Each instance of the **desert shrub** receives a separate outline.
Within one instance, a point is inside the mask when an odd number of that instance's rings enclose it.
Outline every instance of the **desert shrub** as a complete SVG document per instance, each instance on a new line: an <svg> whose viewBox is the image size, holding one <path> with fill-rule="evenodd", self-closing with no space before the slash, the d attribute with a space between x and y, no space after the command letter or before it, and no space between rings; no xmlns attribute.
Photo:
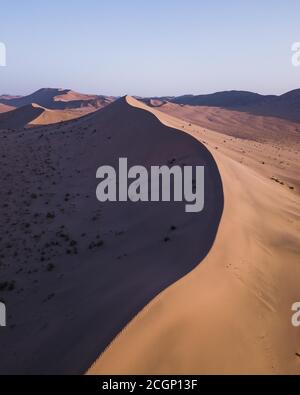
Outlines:
<svg viewBox="0 0 300 395"><path fill-rule="evenodd" d="M48 220L49 219L54 219L55 217L55 213L51 212L48 212L46 216Z"/></svg>
<svg viewBox="0 0 300 395"><path fill-rule="evenodd" d="M55 265L53 263L49 263L46 268L48 272L50 272L54 270L55 269Z"/></svg>

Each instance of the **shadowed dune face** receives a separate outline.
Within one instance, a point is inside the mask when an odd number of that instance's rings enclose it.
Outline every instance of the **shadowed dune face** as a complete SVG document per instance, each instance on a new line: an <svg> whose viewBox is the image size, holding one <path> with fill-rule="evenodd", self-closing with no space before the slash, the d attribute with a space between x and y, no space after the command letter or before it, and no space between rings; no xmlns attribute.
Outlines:
<svg viewBox="0 0 300 395"><path fill-rule="evenodd" d="M5 301L9 316L8 326L0 337L1 353L7 357L0 360L0 373L18 373L73 374L84 373L119 333L154 297L195 268L206 257L214 242L224 206L222 183L217 166L210 152L193 137L164 125L152 114L142 109L133 107L123 98L104 109L72 123L10 134L1 133L6 143L1 149L2 181L8 187L0 190L0 210L2 222L1 257L1 297ZM96 198L96 171L100 165L111 165L117 168L119 157L128 157L129 166L141 165L147 168L154 165L190 165L205 166L205 209L200 213L185 213L185 202L167 203L99 203Z"/></svg>
<svg viewBox="0 0 300 395"><path fill-rule="evenodd" d="M273 95L262 95L245 91L231 91L217 92L213 94L193 96L195 95L188 95L172 98L168 101L178 104L185 105L211 107L218 107L224 109L235 110L255 115L274 117L285 119L294 122L300 122L300 89L296 89L279 96Z"/></svg>
<svg viewBox="0 0 300 395"><path fill-rule="evenodd" d="M29 124L36 119L46 111L43 108L32 104L30 104L23 107L7 112L0 114L0 129L19 129L24 128L28 124Z"/></svg>

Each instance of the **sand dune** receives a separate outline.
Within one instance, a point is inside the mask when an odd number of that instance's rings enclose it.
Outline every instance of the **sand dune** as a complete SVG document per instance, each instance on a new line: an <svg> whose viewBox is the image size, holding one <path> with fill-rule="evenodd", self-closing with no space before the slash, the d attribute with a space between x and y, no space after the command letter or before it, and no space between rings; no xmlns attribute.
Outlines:
<svg viewBox="0 0 300 395"><path fill-rule="evenodd" d="M2 181L8 187L0 190L0 208L3 232L0 247L0 296L7 304L9 325L0 341L1 350L7 357L0 361L0 373L50 373L127 374L272 373L299 373L300 332L291 326L291 305L299 300L300 212L300 153L298 127L295 123L213 108L207 109L151 101L152 108L127 96L102 110L65 124L44 126L17 132L0 131L5 143L0 146ZM181 204L100 205L95 198L97 168L102 164L115 164L120 156L129 156L131 164L205 164L207 171L207 207L201 219L198 215L186 216ZM51 118L58 112L32 105L1 115L17 123L13 128Z"/></svg>
<svg viewBox="0 0 300 395"><path fill-rule="evenodd" d="M251 92L243 91L227 91L204 95L187 95L171 98L168 101L178 104L183 105L218 107L224 109L230 109L256 115L269 116L285 119L296 122L300 122L300 89L296 89L281 95L262 95Z"/></svg>
<svg viewBox="0 0 300 395"><path fill-rule="evenodd" d="M76 119L84 116L90 113L95 111L95 109L91 107L85 107L83 108L74 109L58 110L54 110L44 109L43 113L40 114L37 118L32 120L27 126L45 125L49 125ZM1 119L0 121L0 127L1 125Z"/></svg>
<svg viewBox="0 0 300 395"><path fill-rule="evenodd" d="M78 118L105 107L113 102L115 98L107 96L88 95L75 92L70 90L47 88L43 88L30 95L22 97L4 95L0 97L0 113L11 111L17 108L17 110L6 116L0 117L0 129L15 129L38 125L48 125ZM36 109L40 106L40 110Z"/></svg>
<svg viewBox="0 0 300 395"><path fill-rule="evenodd" d="M16 95L2 94L4 95L0 95L0 101L4 100L8 100L20 98L21 96Z"/></svg>
<svg viewBox="0 0 300 395"><path fill-rule="evenodd" d="M259 151L273 152L272 143L266 141L254 149L251 141L234 137L230 140L227 135L215 132L149 108L165 124L180 129L204 142L215 158L219 167L224 187L225 203L224 212L215 243L204 261L188 275L170 287L152 301L120 334L89 370L88 374L148 374L259 373L300 374L300 331L291 325L291 305L300 298L299 289L300 268L299 264L300 248L300 199L298 194L287 186L270 179L265 173L278 170L270 164L267 170L258 161L256 156ZM294 170L287 170L287 178L292 171L299 177L299 149L290 139L289 151L293 151L298 161L288 163ZM243 153L245 148L251 150L254 157L251 162ZM145 105L132 103L145 109Z"/></svg>
<svg viewBox="0 0 300 395"><path fill-rule="evenodd" d="M78 100L86 101L90 100L97 99L98 96L96 95L91 95L79 93L71 90L60 90L58 95L54 96L54 101L63 101L67 102L72 101L80 101Z"/></svg>
<svg viewBox="0 0 300 395"><path fill-rule="evenodd" d="M141 99L139 100L151 107L159 107L163 106L163 105L168 103L168 100L161 98L153 98L147 99Z"/></svg>
<svg viewBox="0 0 300 395"><path fill-rule="evenodd" d="M180 129L184 124L186 130L198 129L205 134L204 141L208 137L213 145L235 160L246 165L269 179L277 180L280 183L284 183L286 188L291 188L300 194L300 163L299 159L300 145L300 123L296 123L276 118L251 115L242 112L227 110L211 107L181 106L171 103L167 103L159 108L160 111L179 119L172 119Z"/></svg>
<svg viewBox="0 0 300 395"><path fill-rule="evenodd" d="M0 292L7 306L9 327L0 336L0 351L7 357L0 360L0 373L42 374L63 373L73 374L84 373L117 335L155 296L196 267L208 253L214 241L223 209L223 190L218 170L210 152L193 137L164 125L150 112L134 107L134 99L123 98L102 110L70 123L37 128L24 132L0 133L6 144L0 147L1 165L3 169L1 180L7 187L0 190L0 210L3 228L0 253L1 259L1 273ZM200 213L186 214L184 202L166 203L98 203L95 194L97 184L96 171L100 165L116 165L119 157L127 157L131 166L137 164L146 166L172 163L180 165L204 165L206 170L205 192L206 208Z"/></svg>
<svg viewBox="0 0 300 395"><path fill-rule="evenodd" d="M15 108L13 106L9 106L4 104L0 104L0 114L3 113L10 111L11 111Z"/></svg>
<svg viewBox="0 0 300 395"><path fill-rule="evenodd" d="M31 104L2 114L0 114L0 129L19 129L23 128L39 117L45 110L45 109L35 104Z"/></svg>
<svg viewBox="0 0 300 395"><path fill-rule="evenodd" d="M54 110L58 110L75 109L85 107L90 107L96 109L100 109L113 102L115 98L108 96L88 95L75 92L67 89L47 88L43 88L27 96L19 97L8 97L0 98L0 103L17 107L21 107L35 103L43 107Z"/></svg>
<svg viewBox="0 0 300 395"><path fill-rule="evenodd" d="M217 107L191 106L181 106L171 103L166 103L158 109L166 113L191 122L203 127L234 137L261 142L284 144L290 145L291 141L298 140L300 143L300 123L292 122L272 117L261 116L253 115L237 111L228 110Z"/></svg>
<svg viewBox="0 0 300 395"><path fill-rule="evenodd" d="M95 111L95 109L90 107L78 108L79 109L56 110L52 110L38 105L34 103L15 109L10 110L10 111L0 115L0 129L9 129L14 130L36 126L41 125L49 125L58 123L79 118L84 116L90 113Z"/></svg>

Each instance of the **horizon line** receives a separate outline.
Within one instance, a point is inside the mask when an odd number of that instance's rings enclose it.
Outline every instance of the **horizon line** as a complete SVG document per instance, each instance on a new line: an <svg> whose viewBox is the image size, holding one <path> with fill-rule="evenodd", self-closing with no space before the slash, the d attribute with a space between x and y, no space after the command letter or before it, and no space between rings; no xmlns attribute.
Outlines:
<svg viewBox="0 0 300 395"><path fill-rule="evenodd" d="M253 91L240 89L235 89L221 90L213 91L209 93L189 93L174 95L159 95L155 96L128 94L127 93L123 94L117 95L102 93L89 93L72 89L72 88L43 87L38 89L29 91L31 93L23 94L17 94L5 92L0 94L0 98L2 96L25 97L33 94L43 90L71 91L82 94L90 95L111 97L118 98L126 96L130 96L138 98L171 98L189 96L205 96L212 95L220 93L230 93L235 92L246 93L250 93L262 96L268 97L272 96L279 97L284 95L295 91L300 90L300 87L296 88L286 91L286 90L282 93L276 94L272 94L258 93L257 91Z"/></svg>

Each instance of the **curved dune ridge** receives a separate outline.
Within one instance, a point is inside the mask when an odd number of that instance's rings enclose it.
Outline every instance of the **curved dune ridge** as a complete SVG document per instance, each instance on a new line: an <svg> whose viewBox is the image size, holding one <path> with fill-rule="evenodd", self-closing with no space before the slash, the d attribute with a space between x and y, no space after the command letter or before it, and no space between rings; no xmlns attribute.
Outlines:
<svg viewBox="0 0 300 395"><path fill-rule="evenodd" d="M72 109L58 110L54 110L46 108L35 103L32 103L16 109L10 108L6 111L2 113L0 111L0 130L11 129L11 130L16 129L27 128L35 126L48 125L54 124L67 121L76 119L95 111L95 107L81 107Z"/></svg>
<svg viewBox="0 0 300 395"><path fill-rule="evenodd" d="M26 132L2 133L5 138L5 155L0 155L2 168L6 169L1 176L6 183L10 198L0 189L0 201L7 203L0 206L0 212L4 228L1 252L5 255L5 265L0 269L9 289L4 295L10 315L9 326L0 339L1 352L7 357L0 360L0 373L41 374L83 374L123 329L147 304L168 287L194 269L207 255L214 242L223 210L223 188L217 165L209 151L193 137L163 124L145 108L137 108L138 101L128 97L119 100L104 109L70 123L35 128ZM202 212L186 214L185 202L99 203L95 195L97 185L96 170L101 165L117 166L119 157L128 157L129 166L142 165L148 168L153 165L192 165L205 166L205 208Z"/></svg>
<svg viewBox="0 0 300 395"><path fill-rule="evenodd" d="M253 115L245 112L241 112L233 110L216 107L210 107L181 105L170 103L165 103L158 109L167 114L173 115L177 117L186 119L204 128L211 129L224 134L250 140L259 141L270 141L284 144L287 139L291 140L296 137L300 138L300 123L290 121L269 116Z"/></svg>
<svg viewBox="0 0 300 395"><path fill-rule="evenodd" d="M27 126L33 126L50 125L76 119L95 111L95 109L91 107L85 107L85 108L58 110L45 109L39 116L31 121Z"/></svg>
<svg viewBox="0 0 300 395"><path fill-rule="evenodd" d="M0 114L0 129L18 129L23 128L39 117L45 110L44 108L35 104L29 104L23 107L15 109L11 111Z"/></svg>
<svg viewBox="0 0 300 395"><path fill-rule="evenodd" d="M5 95L0 97L0 129L17 129L41 125L48 125L76 119L102 108L112 103L115 99L114 97L82 94L67 89L43 88L29 95L22 97L17 97ZM3 116L2 113L8 113ZM40 107L40 110L35 110Z"/></svg>
<svg viewBox="0 0 300 395"><path fill-rule="evenodd" d="M275 373L300 374L300 330L291 325L291 305L299 300L300 208L299 194L267 177L262 164L253 168L253 161L240 160L236 153L239 147L245 147L246 141L232 137L233 150L227 148L228 136L214 132L159 112L148 108L165 124L183 130L206 144L217 162L224 188L225 203L223 215L216 240L207 257L189 274L171 286L147 305L120 334L89 370L87 374L150 374ZM289 148L290 153L295 149L299 141L297 135ZM145 105L134 102L136 106L145 108ZM269 149L266 144L262 149Z"/></svg>
<svg viewBox="0 0 300 395"><path fill-rule="evenodd" d="M62 110L71 109L90 106L96 109L102 108L116 99L109 96L103 96L82 94L68 89L47 88L43 88L29 95L20 97L0 96L0 103L20 108L21 107L26 106L32 103L36 103L41 106L54 110Z"/></svg>
<svg viewBox="0 0 300 395"><path fill-rule="evenodd" d="M74 110L51 110L34 103L0 114L0 129L15 129L15 130L38 125L48 125L70 120L78 118L86 114L88 111Z"/></svg>
<svg viewBox="0 0 300 395"><path fill-rule="evenodd" d="M300 89L295 89L281 95L263 95L247 91L228 91L216 92L212 94L202 95L187 95L168 98L170 102L185 106L185 105L199 107L211 107L223 109L234 110L250 114L284 119L300 123L299 105L300 101Z"/></svg>

